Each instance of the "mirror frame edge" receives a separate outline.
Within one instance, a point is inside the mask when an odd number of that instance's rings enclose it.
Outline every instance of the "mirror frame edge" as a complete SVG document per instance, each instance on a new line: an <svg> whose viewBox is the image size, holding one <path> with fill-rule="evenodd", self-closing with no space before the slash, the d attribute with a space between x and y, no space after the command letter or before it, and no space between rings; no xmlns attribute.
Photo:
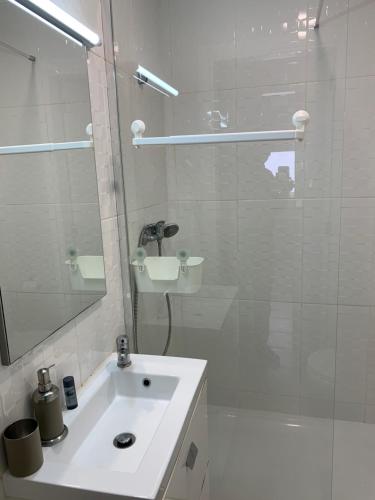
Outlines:
<svg viewBox="0 0 375 500"><path fill-rule="evenodd" d="M0 355L2 364L6 366L10 366L11 362L6 328L2 297L1 288L0 289Z"/></svg>

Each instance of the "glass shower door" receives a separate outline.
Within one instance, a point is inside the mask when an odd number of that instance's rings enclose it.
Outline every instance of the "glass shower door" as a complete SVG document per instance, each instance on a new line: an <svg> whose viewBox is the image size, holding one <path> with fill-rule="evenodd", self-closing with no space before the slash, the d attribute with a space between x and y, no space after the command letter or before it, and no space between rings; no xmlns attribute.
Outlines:
<svg viewBox="0 0 375 500"><path fill-rule="evenodd" d="M116 77L130 256L139 246L143 227L162 221L179 225L178 233L160 240L163 255L172 257L183 248L192 256L204 258L202 284L195 293L170 293L170 315L164 294L138 291L133 315L140 352L162 354L171 325L172 337L168 355L208 359L211 499L218 500L331 500L335 361L337 314L337 260L340 219L338 199L333 196L336 181L332 169L340 106L341 82L330 81L317 82L317 73L306 74L306 55L315 49L310 12L301 0L288 0L281 11L277 2L172 0L144 1L112 0ZM211 133L292 128L291 118L297 109L308 109L312 118L305 142L278 141L241 144L146 146L135 150L131 143L130 123L141 118L147 125L146 136ZM179 96L168 97L137 81L134 75L139 63L179 90ZM143 246L149 257L158 255L158 241L149 241Z"/></svg>

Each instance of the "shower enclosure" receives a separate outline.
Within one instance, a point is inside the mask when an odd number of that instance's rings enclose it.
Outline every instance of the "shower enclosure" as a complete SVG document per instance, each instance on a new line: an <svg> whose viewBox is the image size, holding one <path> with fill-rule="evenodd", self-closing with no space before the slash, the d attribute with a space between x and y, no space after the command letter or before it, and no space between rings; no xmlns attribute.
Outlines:
<svg viewBox="0 0 375 500"><path fill-rule="evenodd" d="M137 289L131 265L132 290L127 290L133 299L127 326L136 320L137 346L141 353L161 354L168 343L168 355L209 359L210 500L345 500L373 498L371 464L375 457L375 444L371 424L375 423L375 389L374 284L375 178L371 145L374 128L371 109L375 86L375 50L366 58L375 41L370 21L375 19L375 2L363 0L288 0L283 2L247 0L111 0L116 87L109 90L118 97L115 114L119 122L122 171L125 193L125 208L121 230L127 230L127 243L123 245L123 259L132 261L140 245L151 258L162 248L163 255L173 257L182 249L190 256L203 258L201 286L193 293L143 292ZM291 140L247 143L133 146L130 126L134 120L143 120L147 127L144 137L292 129L291 116L300 109L309 111L311 119L303 142ZM152 239L143 245L140 236L146 225L175 223L180 228L169 238ZM139 71L139 65L152 73L149 79ZM178 92L170 93L163 82ZM319 28L315 19L320 12Z"/></svg>

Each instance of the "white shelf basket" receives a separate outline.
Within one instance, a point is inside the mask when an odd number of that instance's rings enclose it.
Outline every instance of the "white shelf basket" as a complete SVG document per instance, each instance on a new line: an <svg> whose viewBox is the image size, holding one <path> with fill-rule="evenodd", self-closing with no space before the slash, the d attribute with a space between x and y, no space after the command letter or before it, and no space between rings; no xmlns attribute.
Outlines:
<svg viewBox="0 0 375 500"><path fill-rule="evenodd" d="M74 260L69 259L64 263L69 266L70 274L70 279L72 290L76 291L95 292L106 292L104 262L103 256L77 256Z"/></svg>
<svg viewBox="0 0 375 500"><path fill-rule="evenodd" d="M193 294L198 292L202 284L202 274L204 257L189 257L185 266L181 269L181 262L175 257L146 257L141 267L138 261L134 260L132 264L134 271L138 291L145 293L154 293Z"/></svg>

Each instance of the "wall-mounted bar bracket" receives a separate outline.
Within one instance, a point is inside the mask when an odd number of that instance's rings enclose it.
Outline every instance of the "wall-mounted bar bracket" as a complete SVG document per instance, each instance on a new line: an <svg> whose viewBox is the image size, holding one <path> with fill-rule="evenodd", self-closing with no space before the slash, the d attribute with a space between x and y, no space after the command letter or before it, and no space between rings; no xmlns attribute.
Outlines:
<svg viewBox="0 0 375 500"><path fill-rule="evenodd" d="M155 86L149 83L148 79L138 73L137 73L133 75L133 78L137 80L139 85L146 85L148 86L159 93L167 97L170 97L169 94L168 94Z"/></svg>
<svg viewBox="0 0 375 500"><path fill-rule="evenodd" d="M140 85L146 85L166 96L175 96L175 97L179 95L179 91L168 83L153 73L149 70L140 65L139 64L134 75L133 73L133 77L137 80Z"/></svg>

